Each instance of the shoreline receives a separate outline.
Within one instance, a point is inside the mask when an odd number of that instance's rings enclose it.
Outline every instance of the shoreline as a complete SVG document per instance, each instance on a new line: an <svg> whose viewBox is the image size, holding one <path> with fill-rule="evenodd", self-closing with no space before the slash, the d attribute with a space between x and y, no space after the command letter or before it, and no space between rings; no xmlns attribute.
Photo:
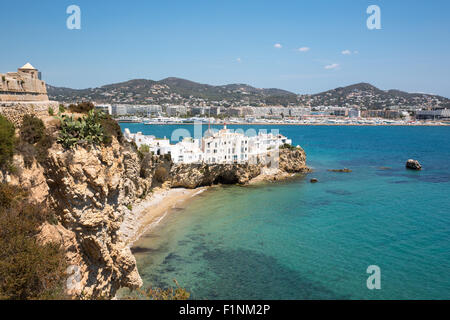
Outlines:
<svg viewBox="0 0 450 320"><path fill-rule="evenodd" d="M171 210L182 204L185 206L187 202L196 196L213 187L221 185L216 185L199 187L194 189L180 188L158 188L150 195L145 199L133 204L132 210L129 211L121 225L120 230L127 247L130 248L146 233L156 226L169 214ZM252 186L269 182L278 182L288 180L299 175L299 173L293 173L281 172L278 170L265 169L256 177L250 180L245 186Z"/></svg>
<svg viewBox="0 0 450 320"><path fill-rule="evenodd" d="M134 244L143 236L159 225L171 212L171 210L180 206L186 208L190 201L196 196L208 190L223 185L218 183L217 185L205 186L192 189L182 188L173 188L167 187L157 188L143 200L133 203L132 207L125 216L121 224L119 233L125 243L124 248L131 250ZM283 181L294 178L300 174L296 173L281 172L277 169L271 169L267 168L261 171L261 174L252 179L242 186L254 186ZM116 293L112 300L123 299L122 294Z"/></svg>
<svg viewBox="0 0 450 320"><path fill-rule="evenodd" d="M120 227L120 231L127 247L131 248L135 242L139 240L143 235L161 222L170 212L174 208L181 203L185 203L197 195L207 190L208 187L201 187L196 189L176 188L159 188L157 189L145 199L134 204L132 208L126 216Z"/></svg>

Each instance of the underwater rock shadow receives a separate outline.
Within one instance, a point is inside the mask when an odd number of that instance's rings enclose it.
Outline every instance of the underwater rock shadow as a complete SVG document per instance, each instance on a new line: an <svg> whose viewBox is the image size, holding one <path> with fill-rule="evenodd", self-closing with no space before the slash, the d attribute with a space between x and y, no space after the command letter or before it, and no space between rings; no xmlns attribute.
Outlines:
<svg viewBox="0 0 450 320"><path fill-rule="evenodd" d="M136 246L135 247L131 247L130 251L131 249L132 254L149 253L155 253L159 251L161 251L161 249L150 248L146 247Z"/></svg>
<svg viewBox="0 0 450 320"><path fill-rule="evenodd" d="M350 296L339 294L330 290L318 282L308 279L299 272L289 268L281 264L273 257L257 252L245 249L213 249L204 251L203 258L208 266L208 271L214 274L211 280L207 285L197 289L193 294L193 298L198 299L207 299L211 297L223 299L253 299L257 300L262 299L349 299Z"/></svg>
<svg viewBox="0 0 450 320"><path fill-rule="evenodd" d="M349 196L353 194L352 193L348 191L340 189L330 189L326 190L326 193L337 195L345 196Z"/></svg>
<svg viewBox="0 0 450 320"><path fill-rule="evenodd" d="M429 173L424 171L420 171L414 172L404 170L387 170L385 171L379 170L375 173L377 176L388 177L392 177L404 179L408 179L410 183L411 182L417 181L433 183L446 183L450 182L450 174L445 172L437 173ZM389 183L397 183L395 180ZM407 181L405 180L396 180L398 181ZM405 183L407 182L400 182Z"/></svg>
<svg viewBox="0 0 450 320"><path fill-rule="evenodd" d="M161 264L152 272L143 274L143 278L154 286L164 288L174 287L172 279L185 275L190 263L197 263L199 258L206 264L201 270L191 271L196 279L189 283L181 283L191 294L191 299L220 299L233 300L248 299L252 300L271 299L284 299L288 300L305 299L350 299L351 296L334 292L321 284L320 282L309 279L299 272L283 265L274 258L265 254L246 249L208 249L204 246L198 246L194 249L198 251L196 255L183 258L175 253L169 253Z"/></svg>

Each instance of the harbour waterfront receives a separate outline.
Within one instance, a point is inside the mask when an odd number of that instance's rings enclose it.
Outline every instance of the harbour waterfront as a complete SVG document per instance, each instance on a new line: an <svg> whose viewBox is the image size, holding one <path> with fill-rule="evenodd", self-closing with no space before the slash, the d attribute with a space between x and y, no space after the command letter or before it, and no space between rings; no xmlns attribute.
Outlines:
<svg viewBox="0 0 450 320"><path fill-rule="evenodd" d="M447 273L450 266L450 214L448 207L450 188L450 127L396 127L324 126L254 126L255 129L277 129L305 149L313 174L290 181L249 186L228 186L212 188L191 199L186 207L175 207L165 219L136 242L133 248L145 286L171 287L174 278L197 299L450 299L450 277ZM170 137L176 126L132 124L126 123L120 127L159 137ZM367 275L366 270L369 265L378 265L381 269L381 290L368 290L366 286ZM405 161L410 158L419 159L424 169L419 172L405 170ZM327 172L327 169L352 168L352 173ZM193 133L193 126L182 125L181 127ZM318 178L317 184L309 184L309 178ZM234 130L240 126L227 126Z"/></svg>

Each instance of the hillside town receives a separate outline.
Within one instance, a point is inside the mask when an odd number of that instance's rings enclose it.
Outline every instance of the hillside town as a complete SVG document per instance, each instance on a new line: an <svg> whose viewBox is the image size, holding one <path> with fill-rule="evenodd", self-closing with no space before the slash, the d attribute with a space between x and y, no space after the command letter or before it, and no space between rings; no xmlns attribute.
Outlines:
<svg viewBox="0 0 450 320"><path fill-rule="evenodd" d="M149 124L178 124L200 122L204 123L221 124L227 122L231 124L280 124L373 125L441 125L448 124L450 120L450 109L447 98L423 94L409 94L397 91L382 91L368 84L360 84L331 90L321 94L297 96L296 101L285 104L269 105L261 100L255 104L245 104L245 98L232 102L226 98L219 101L213 101L208 105L209 99L191 95L187 101L174 89L189 85L190 91L203 90L218 97L238 96L242 98L242 95L255 98L286 97L293 98L291 93L276 89L258 89L244 85L231 85L215 87L199 84L182 79L170 78L160 82L151 82L150 91L146 92L149 80L142 80L144 84L132 80L128 85L114 85L90 90L82 96L67 96L67 90L48 86L41 79L41 73L28 62L15 72L1 73L0 92L0 104L26 104L55 106L55 98L55 91L61 100L74 102L78 99L87 98L96 98L90 93L100 91L102 96L114 97L119 93L129 98L121 100L129 103L96 103L96 108L104 111L122 122L141 122ZM155 95L167 98L162 100L146 99L146 104L137 104L134 97L140 89L144 90L143 96ZM154 101L185 101L181 104L165 103L155 104ZM47 95L47 88L51 91Z"/></svg>
<svg viewBox="0 0 450 320"><path fill-rule="evenodd" d="M369 84L363 83L335 89L317 95L297 95L277 89L259 89L244 85L231 85L215 87L196 83L181 79L170 78L157 82L152 82L148 93L144 90L148 80L130 81L126 85L120 84L94 89L88 92L71 92L73 100L84 94L97 101L105 101L100 97L92 96L92 92L101 92L115 98L118 92L128 92L128 100L114 100L122 103L107 103L97 102L97 108L101 109L124 122L137 122L166 124L199 122L223 124L224 122L246 124L353 124L383 124L388 125L403 124L444 124L450 120L450 100L439 96L424 94L412 94L395 90L383 91ZM163 94L164 99L151 99L139 104L135 98L137 91L141 95ZM183 92L190 95L185 99L172 99L175 92ZM220 101L206 97L221 97Z"/></svg>
<svg viewBox="0 0 450 320"><path fill-rule="evenodd" d="M304 107L286 107L280 106L258 107L247 106L226 108L217 106L195 107L180 105L114 105L100 104L95 107L114 116L121 122L139 122L149 124L178 124L198 122L216 124L228 123L233 124L324 124L383 125L408 124L413 125L428 124L444 125L450 121L450 109L445 108L435 109L428 109L417 106L413 108L392 107L388 109L376 110L365 110L357 106L348 107L330 106Z"/></svg>
<svg viewBox="0 0 450 320"><path fill-rule="evenodd" d="M0 105L18 104L36 107L58 107L58 101L67 106L80 100L87 101L92 98L97 108L111 115L120 122L138 122L148 124L181 124L185 123L240 124L361 125L445 125L450 123L450 110L449 99L438 96L423 94L411 94L394 90L384 91L365 83L339 88L315 95L306 95L298 96L286 91L275 89L259 89L244 85L208 86L182 79L168 78L157 82L148 80L134 80L124 83L86 90L76 90L64 88L57 88L46 85L42 80L41 73L28 62L15 72L1 73L0 92ZM97 101L105 101L100 97L112 97L112 103L103 103ZM141 105L136 96L146 97ZM116 99L117 95L123 96L125 99ZM152 96L163 97L163 99L153 99ZM283 104L284 98L290 101Z"/></svg>
<svg viewBox="0 0 450 320"><path fill-rule="evenodd" d="M139 79L88 89L73 89L48 86L49 96L64 103L74 103L82 101L93 101L96 105L117 118L128 118L137 117L144 121L163 123L189 123L194 121L242 123L353 124L421 124L425 122L449 121L450 100L446 97L423 93L412 93L396 90L382 90L368 83L360 83L338 88L315 94L297 94L279 89L262 89L243 84L234 84L214 86L173 77L158 81Z"/></svg>
<svg viewBox="0 0 450 320"><path fill-rule="evenodd" d="M154 136L144 135L140 132L134 134L126 127L124 131L124 136L128 141L136 143L138 148L148 148L149 151L157 155L170 155L173 163L195 163L218 164L247 163L253 163L255 164L272 151L277 151L280 147L291 146L292 140L280 134L270 133L260 131L257 135L250 136L227 129L226 125L220 130L216 130L210 129L206 131L203 137L198 139L190 137L186 137L181 141L175 144L171 144L168 138L159 139Z"/></svg>

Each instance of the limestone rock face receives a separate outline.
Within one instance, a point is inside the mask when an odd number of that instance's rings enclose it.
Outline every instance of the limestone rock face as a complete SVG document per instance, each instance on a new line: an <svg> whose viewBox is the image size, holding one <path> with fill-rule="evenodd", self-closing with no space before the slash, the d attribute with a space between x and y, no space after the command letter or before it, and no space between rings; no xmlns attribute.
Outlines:
<svg viewBox="0 0 450 320"><path fill-rule="evenodd" d="M126 206L132 203L136 198L144 196L150 187L150 182L139 177L140 167L140 162L136 153L123 147L115 141L112 145L108 147L86 149L78 148L74 150L64 151L59 145L55 146L56 150L50 152L49 162L45 173L48 179L49 193L49 202L60 214L61 224L67 229L73 232L76 240L75 248L80 258L74 262L84 270L81 276L82 290L81 294L88 297L112 297L120 287L136 288L142 285L142 281L137 271L135 259L130 250L125 244L118 232L126 210Z"/></svg>
<svg viewBox="0 0 450 320"><path fill-rule="evenodd" d="M35 160L30 167L25 166L24 159L21 155L16 154L14 157L14 165L16 168L20 168L20 175L8 175L9 181L4 181L12 184L20 186L29 192L30 197L34 202L38 203L42 203L46 201L48 194L49 189L47 183L44 173L43 169ZM0 184L2 181L0 178Z"/></svg>
<svg viewBox="0 0 450 320"><path fill-rule="evenodd" d="M20 172L11 178L10 183L21 185L30 191L30 196L33 201L53 208L59 222L57 225L43 224L38 239L44 243L52 241L59 244L64 248L69 265L67 289L69 294L83 298L112 298L120 287L138 288L143 284L136 266L136 261L129 248L122 239L119 229L124 216L131 213L126 207L137 199L145 196L150 188L151 181L140 178L140 161L136 152L120 144L114 137L111 146L84 148L78 147L73 150L65 150L58 144L54 144L43 167L35 162L28 170L24 165L20 155L14 157L15 165L20 168Z"/></svg>
<svg viewBox="0 0 450 320"><path fill-rule="evenodd" d="M249 182L260 175L265 173L267 167L272 167L275 169L270 173L275 177L280 174L291 173L304 173L310 170L306 165L306 155L303 149L298 148L294 149L280 149L278 153L268 156L267 159L262 159L256 164L176 164L172 166L170 173L170 182L172 187L196 188L202 186L208 186L216 184L245 184Z"/></svg>
<svg viewBox="0 0 450 320"><path fill-rule="evenodd" d="M417 160L409 159L406 163L406 167L407 169L416 170L421 170L422 168L421 164Z"/></svg>
<svg viewBox="0 0 450 320"><path fill-rule="evenodd" d="M279 149L279 169L284 172L291 173L305 173L311 171L306 165L306 153L302 148L298 147L294 149Z"/></svg>
<svg viewBox="0 0 450 320"><path fill-rule="evenodd" d="M215 164L211 165L203 164L175 164L170 171L171 187L181 187L193 189L202 186L208 186L219 183L226 184L244 184L260 174L261 170L260 166L247 164Z"/></svg>

